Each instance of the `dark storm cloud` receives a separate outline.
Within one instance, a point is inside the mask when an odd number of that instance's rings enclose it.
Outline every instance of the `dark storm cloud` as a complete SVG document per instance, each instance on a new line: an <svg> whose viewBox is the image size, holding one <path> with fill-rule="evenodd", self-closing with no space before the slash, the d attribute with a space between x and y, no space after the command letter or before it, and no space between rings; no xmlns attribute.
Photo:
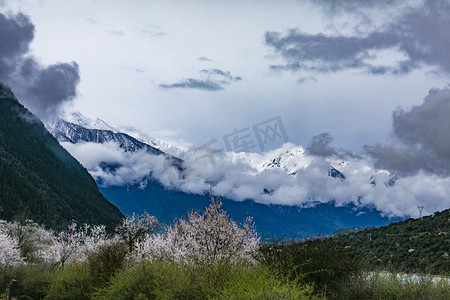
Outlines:
<svg viewBox="0 0 450 300"><path fill-rule="evenodd" d="M34 58L29 54L29 47L34 35L34 26L28 16L22 14L10 15L0 14L0 80L11 87L20 101L41 118L46 119L53 117L62 104L73 99L76 94L76 87L80 80L79 73L79 67L75 62L69 63L60 63L47 66L43 66Z"/></svg>
<svg viewBox="0 0 450 300"><path fill-rule="evenodd" d="M450 176L450 88L446 88L441 90L433 89L424 100L423 104L414 107L408 111L399 109L393 113L393 134L398 139L398 143L393 145L386 145L366 146L366 150L375 160L376 167L395 171L400 174L412 175L422 170L442 176Z"/></svg>
<svg viewBox="0 0 450 300"><path fill-rule="evenodd" d="M199 71L201 79L196 79L190 78L175 83L169 84L160 84L159 86L164 89L182 88L187 89L196 89L208 91L214 91L223 90L225 85L229 85L234 81L239 81L243 79L239 76L233 77L229 71L223 71L219 69L205 69L200 71Z"/></svg>
<svg viewBox="0 0 450 300"><path fill-rule="evenodd" d="M374 75L380 75L388 73L397 75L406 74L425 65L433 67L450 75L450 35L447 29L450 28L450 1L426 1L421 7L405 9L405 13L393 23L385 25L382 29L362 35L348 36L339 35L335 36L320 34L309 34L294 29L289 31L284 35L278 32L265 32L265 43L279 53L286 63L281 65L272 65L271 69L279 71L288 70L295 72L301 70L305 70L317 72L334 72L345 69L360 69ZM375 57L378 50L397 50L407 58L392 65L376 65L370 61ZM358 5L364 5L365 1L351 1L345 6L347 10ZM340 2L331 5L344 5Z"/></svg>
<svg viewBox="0 0 450 300"><path fill-rule="evenodd" d="M25 79L26 85L24 88L26 99L34 99L30 105L30 109L43 113L47 116L54 116L57 112L58 107L65 102L72 100L76 95L76 87L80 79L79 74L79 69L78 64L74 62L70 63L60 63L44 67L40 65L32 58L27 58L20 69L19 78Z"/></svg>
<svg viewBox="0 0 450 300"><path fill-rule="evenodd" d="M4 78L13 72L14 72L17 67L17 61L21 60L22 56L29 51L29 46L34 37L34 26L28 17L22 14L19 14L7 17L6 15L0 13L0 78Z"/></svg>
<svg viewBox="0 0 450 300"><path fill-rule="evenodd" d="M328 133L321 133L321 134L314 136L312 139L311 145L305 150L307 150L309 154L319 156L328 157L326 156L331 156L336 154L336 150L332 147L330 145L333 140L333 137Z"/></svg>

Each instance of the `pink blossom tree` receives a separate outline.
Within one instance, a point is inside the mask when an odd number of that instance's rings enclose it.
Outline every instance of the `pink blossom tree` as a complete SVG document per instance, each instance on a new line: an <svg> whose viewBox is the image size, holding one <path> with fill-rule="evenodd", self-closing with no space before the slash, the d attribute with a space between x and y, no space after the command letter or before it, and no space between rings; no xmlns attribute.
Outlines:
<svg viewBox="0 0 450 300"><path fill-rule="evenodd" d="M191 212L188 216L188 220L180 219L173 226L167 227L163 234L156 234L148 237L145 241L137 244L137 256L142 258L157 259L167 259L188 264L194 264L198 263L207 264L214 264L218 262L232 262L253 261L253 256L258 248L259 242L259 238L256 232L252 219L249 217L241 227L233 220L228 215L222 208L222 203L220 198L216 199L211 196L211 202L203 214L196 212Z"/></svg>
<svg viewBox="0 0 450 300"><path fill-rule="evenodd" d="M6 234L0 231L0 266L12 266L10 267L18 266L24 264L24 259L22 258L17 240L15 240Z"/></svg>

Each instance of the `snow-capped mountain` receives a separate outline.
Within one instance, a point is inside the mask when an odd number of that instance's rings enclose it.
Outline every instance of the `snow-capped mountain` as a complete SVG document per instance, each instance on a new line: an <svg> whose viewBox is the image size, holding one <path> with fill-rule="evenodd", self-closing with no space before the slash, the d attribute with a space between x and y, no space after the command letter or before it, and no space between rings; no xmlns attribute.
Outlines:
<svg viewBox="0 0 450 300"><path fill-rule="evenodd" d="M123 128L125 129L120 129L121 132L125 132L129 135L144 143L161 150L162 151L173 156L179 157L183 155L184 151L188 149L182 149L170 143L157 138L151 137L137 130L128 128Z"/></svg>
<svg viewBox="0 0 450 300"><path fill-rule="evenodd" d="M50 131L59 142L69 142L74 144L82 142L102 143L111 142L116 142L124 151L134 152L141 149L145 149L149 152L156 155L164 154L164 152L146 144L124 133L111 131L112 130L95 129L91 129L59 119L53 125L50 129Z"/></svg>
<svg viewBox="0 0 450 300"><path fill-rule="evenodd" d="M134 152L141 149L145 149L149 153L156 155L164 154L164 156L174 158L172 164L181 169L182 160L177 158L176 154L182 154L181 150L157 139L153 139L132 128L130 132L124 133L100 119L93 120L84 116L78 112L64 114L65 119L58 119L54 123L47 125L50 132L61 142L69 142L74 144L82 142L91 142L101 144L107 142L114 142L127 152ZM233 153L234 159L250 166L257 173L263 172L275 169L280 169L285 171L291 176L296 177L299 172L303 172L314 163L315 157L308 154L306 150L300 146L292 144L286 144L281 147L263 154L253 153ZM375 186L377 183L381 182L388 187L394 186L398 178L396 175L384 170L375 170L366 165L360 165L355 161L346 161L341 158L331 157L325 160L326 164L322 166L324 175L339 179L344 180L349 176L362 176L367 178L367 182ZM167 153L165 149L170 149Z"/></svg>
<svg viewBox="0 0 450 300"><path fill-rule="evenodd" d="M98 118L94 120L90 118L86 117L79 112L66 112L62 117L61 119L67 122L74 124L79 125L87 129L92 129L107 130L115 132L119 132L119 130L108 124L104 121Z"/></svg>
<svg viewBox="0 0 450 300"><path fill-rule="evenodd" d="M289 175L293 176L305 169L313 163L314 157L307 154L307 151L303 147L295 145L285 145L285 147L277 149L267 153L263 156L257 155L251 155L246 158L246 156L241 154L238 155L238 159L247 161L252 167L260 172L272 169L281 169L286 171ZM327 159L329 165L328 168L327 175L334 178L346 179L346 173L353 173L358 172L361 174L368 174L368 182L375 186L377 182L382 182L388 187L393 187L398 179L397 175L385 170L375 170L365 165L355 165L355 162L345 161L339 158L334 158L332 157Z"/></svg>
<svg viewBox="0 0 450 300"><path fill-rule="evenodd" d="M68 142L75 143L83 141L101 143L111 141L119 142L120 146L128 151L134 151L142 148L146 146L159 150L172 156L179 156L183 151L177 147L162 140L151 137L138 131L129 129L123 130L109 124L98 118L94 120L85 116L79 112L66 112L61 117L51 123L46 124L47 129L61 142Z"/></svg>

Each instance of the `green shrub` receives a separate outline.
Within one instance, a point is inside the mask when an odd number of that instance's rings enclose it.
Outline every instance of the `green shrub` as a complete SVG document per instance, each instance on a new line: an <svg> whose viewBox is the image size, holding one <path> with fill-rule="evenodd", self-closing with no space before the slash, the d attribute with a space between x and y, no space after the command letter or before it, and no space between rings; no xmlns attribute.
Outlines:
<svg viewBox="0 0 450 300"><path fill-rule="evenodd" d="M143 262L120 272L113 278L108 286L97 291L93 299L198 299L309 299L313 291L312 287L308 285L301 286L296 283L281 279L271 274L269 269L265 266L237 265L226 267L227 273L222 273L224 266L215 265L208 268L187 268L183 265L162 261Z"/></svg>
<svg viewBox="0 0 450 300"><path fill-rule="evenodd" d="M41 265L25 265L20 267L10 268L0 268L0 287L2 292L6 290L7 286L11 281L12 279L17 280L11 287L11 295L18 298L21 296L31 297L33 299L43 299L45 296L49 285L53 278L53 268Z"/></svg>
<svg viewBox="0 0 450 300"><path fill-rule="evenodd" d="M90 275L94 279L96 284L103 284L107 282L115 273L117 271L122 268L125 258L128 252L128 247L125 243L117 241L117 242L108 243L100 246L98 250L92 253L88 257L88 262Z"/></svg>
<svg viewBox="0 0 450 300"><path fill-rule="evenodd" d="M185 290L188 284L188 279L180 268L174 264L156 261L152 263L148 262L143 262L125 269L118 273L110 282L109 286L99 290L94 294L93 299L115 299L119 300L124 299L172 299L181 298L175 296L181 296L179 292Z"/></svg>
<svg viewBox="0 0 450 300"><path fill-rule="evenodd" d="M425 300L446 300L450 299L450 284L448 280L443 280L435 282L430 278L402 279L393 274L384 274L380 273L368 278L361 277L345 283L340 286L338 290L329 295L330 299L378 299L387 299L410 300L418 299Z"/></svg>
<svg viewBox="0 0 450 300"><path fill-rule="evenodd" d="M259 260L268 266L275 272L282 276L286 276L292 281L297 280L300 282L313 284L320 289L333 289L342 283L361 273L361 266L358 262L351 259L344 251L339 248L330 246L319 240L303 242L296 242L286 243L276 242L268 244L261 247Z"/></svg>
<svg viewBox="0 0 450 300"><path fill-rule="evenodd" d="M278 278L275 274L271 273L267 267L261 265L247 268L238 268L233 270L230 275L230 279L226 284L225 288L221 291L219 295L214 298L219 299L256 299L260 300L269 299L312 299L313 287L310 285L300 285L296 282Z"/></svg>
<svg viewBox="0 0 450 300"><path fill-rule="evenodd" d="M55 276L48 289L47 295L45 299L55 299L63 300L61 299L72 300L89 299L90 294L94 291L95 287L93 283L94 279L90 274L89 265L86 263L72 262L71 264L67 265L63 268L60 268L55 274Z"/></svg>

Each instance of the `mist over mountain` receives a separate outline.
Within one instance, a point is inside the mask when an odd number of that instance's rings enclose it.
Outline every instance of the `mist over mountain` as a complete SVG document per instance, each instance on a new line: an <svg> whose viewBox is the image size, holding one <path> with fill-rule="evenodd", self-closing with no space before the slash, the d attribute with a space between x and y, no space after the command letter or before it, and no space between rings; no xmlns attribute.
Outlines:
<svg viewBox="0 0 450 300"><path fill-rule="evenodd" d="M198 190L194 192L181 188L178 181L187 183L197 176L192 168L201 166L201 162L193 160L188 153L182 159L176 158L150 146L142 143L125 133L83 127L84 124L92 124L87 117L72 119L78 125L61 119L49 126L51 131L64 147L81 160L99 184L101 192L125 214L142 213L146 211L155 216L163 223L169 224L178 217L186 217L189 210L201 210L208 205L210 190ZM253 216L259 232L265 236L304 237L311 237L321 234L330 234L338 228L357 226L377 226L384 225L399 218L388 218L383 216L373 207L358 206L352 203L345 205L338 204L334 201L320 202L311 201L302 206L296 205L257 203L252 194L246 199L241 200L223 195L224 207L236 220L243 221L248 216ZM260 159L242 154L236 154L236 159L242 158L255 172L281 174L288 180L292 180L301 167L308 165L304 150L296 146L295 150L280 153L271 160ZM323 168L323 175L335 181L345 179L344 174L329 165ZM261 192L269 197L274 191L267 186ZM212 186L220 184L220 181L213 183L213 176L210 180ZM103 128L114 128L101 123ZM220 163L233 165L225 160Z"/></svg>
<svg viewBox="0 0 450 300"><path fill-rule="evenodd" d="M435 179L438 175L428 173L418 168L415 174L401 176L394 170L375 168L371 155L358 155L332 146L332 137L326 134L319 135L313 139L310 146L305 148L287 142L282 147L261 153L216 151L212 157L203 149L196 149L183 153L174 165L167 154L145 150L155 148L138 141L126 133L108 130L90 129L60 119L52 131L66 149L81 161L101 186L105 189L118 186L140 186L143 190L149 182L160 184L169 190L181 191L190 194L206 195L211 191L228 199L240 202L249 200L259 204L289 206L304 208L313 207L319 204L328 203L338 207L345 206L352 206L363 209L374 209L382 216L401 218L419 215L418 206L424 206L424 215L447 208L439 191L443 188L448 189L447 178ZM82 120L77 120L81 124L87 123ZM411 192L411 186L416 188Z"/></svg>

